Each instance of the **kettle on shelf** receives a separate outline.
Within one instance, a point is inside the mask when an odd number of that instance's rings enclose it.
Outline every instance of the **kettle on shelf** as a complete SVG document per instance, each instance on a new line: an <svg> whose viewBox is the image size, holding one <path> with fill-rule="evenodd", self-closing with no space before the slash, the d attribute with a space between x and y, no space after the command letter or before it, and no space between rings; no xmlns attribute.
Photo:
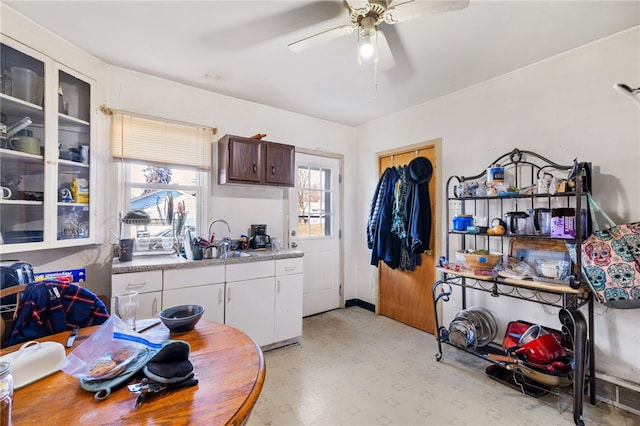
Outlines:
<svg viewBox="0 0 640 426"><path fill-rule="evenodd" d="M512 234L522 235L527 233L527 226L529 215L525 212L513 211L515 212L508 212L504 214L504 221L506 225L506 230L507 234Z"/></svg>

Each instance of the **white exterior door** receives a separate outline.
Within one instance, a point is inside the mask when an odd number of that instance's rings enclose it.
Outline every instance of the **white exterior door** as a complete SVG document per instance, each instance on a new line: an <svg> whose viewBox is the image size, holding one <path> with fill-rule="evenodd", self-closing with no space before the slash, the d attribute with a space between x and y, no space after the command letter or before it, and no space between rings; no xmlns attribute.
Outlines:
<svg viewBox="0 0 640 426"><path fill-rule="evenodd" d="M316 155L296 153L296 187L290 190L289 199L289 246L304 252L303 317L338 308L341 300L340 245L340 184L339 180L340 170L340 160Z"/></svg>

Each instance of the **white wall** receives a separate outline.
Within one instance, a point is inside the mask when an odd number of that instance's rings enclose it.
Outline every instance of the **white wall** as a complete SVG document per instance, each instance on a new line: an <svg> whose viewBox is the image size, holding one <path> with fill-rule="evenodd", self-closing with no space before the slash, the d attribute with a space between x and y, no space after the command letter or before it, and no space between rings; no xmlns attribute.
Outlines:
<svg viewBox="0 0 640 426"><path fill-rule="evenodd" d="M571 164L574 158L594 163L594 196L611 216L620 223L640 220L640 166L640 107L611 88L616 83L625 83L632 87L640 87L640 28L635 28L545 60L509 74L360 126L357 130L357 184L360 189L357 201L359 228L364 230L370 202L377 179L376 157L378 152L442 137L442 186L450 175L477 175L496 158L516 148L532 150L561 164ZM640 383L640 336L637 325L640 321L640 310L619 311L603 309L597 306L595 318L597 370ZM501 334L507 321L523 319L558 327L557 311L503 297L487 301L477 295L469 303L488 303L502 325ZM370 252L367 248L365 234L357 234L358 298L375 304L377 269L369 266ZM460 307L460 302L454 301L445 307L445 323ZM438 203L443 212L446 204L441 198Z"/></svg>
<svg viewBox="0 0 640 426"><path fill-rule="evenodd" d="M219 132L214 141L226 133L249 136L258 133L267 133L267 140L289 144L315 151L343 155L345 165L354 163L355 141L355 128L316 119L266 106L209 92L147 75L109 66L40 27L0 3L3 33L93 78L98 82L97 93L98 104L105 104L111 108L182 121L219 127ZM117 230L117 177L109 163L109 117L94 110L99 136L94 147L99 171L99 237L104 243L96 246L20 253L19 258L32 264L37 271L48 271L66 268L86 268L88 279L85 285L97 294L110 295L110 244L115 242L110 230ZM223 218L229 222L234 235L247 232L251 223L267 223L269 234L284 241L285 225L285 190L265 187L217 186L217 150L214 143L213 166L207 220ZM347 284L355 281L353 239L355 216L353 209L344 209L343 224L345 263L344 279ZM343 178L344 200L355 199L355 175L353 167L345 167ZM355 298L355 286L346 286L345 299Z"/></svg>
<svg viewBox="0 0 640 426"><path fill-rule="evenodd" d="M225 134L248 136L258 133L267 133L266 140L288 144L315 151L343 155L346 166L354 162L355 142L355 129L350 127L198 89L162 79L119 68L110 68L107 103L112 108L218 127L218 134L212 138L216 141ZM251 224L263 223L268 225L267 232L272 236L286 242L287 189L260 186L234 185L217 185L217 146L214 142L214 155L207 221L222 218L229 222L234 238L243 233L247 234ZM354 263L352 257L355 214L352 209L344 209L343 225L345 264L346 300L355 297L355 287L348 284L355 282ZM343 187L345 200L355 199L355 174L352 167L344 168ZM113 202L110 210L114 215L117 208Z"/></svg>

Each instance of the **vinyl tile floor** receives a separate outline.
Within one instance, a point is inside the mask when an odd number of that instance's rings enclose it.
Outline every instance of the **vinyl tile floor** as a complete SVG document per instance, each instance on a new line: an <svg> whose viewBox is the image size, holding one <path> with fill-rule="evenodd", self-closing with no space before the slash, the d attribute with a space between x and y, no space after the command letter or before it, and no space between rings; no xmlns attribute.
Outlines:
<svg viewBox="0 0 640 426"><path fill-rule="evenodd" d="M437 342L432 335L358 307L349 307L305 318L299 344L267 352L265 358L267 368L265 384L248 422L248 426L328 425L573 425L572 396L562 393L550 394L540 398L530 397L493 380L484 373L487 362L445 345L442 360L436 362ZM623 426L640 425L640 417L603 403L591 407L585 398L583 419L586 425L608 425Z"/></svg>

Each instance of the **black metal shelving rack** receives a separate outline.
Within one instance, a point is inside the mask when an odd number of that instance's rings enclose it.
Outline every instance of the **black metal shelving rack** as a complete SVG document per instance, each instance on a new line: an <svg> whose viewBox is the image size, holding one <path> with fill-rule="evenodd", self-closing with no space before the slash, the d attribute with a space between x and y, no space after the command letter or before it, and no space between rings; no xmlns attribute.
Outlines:
<svg viewBox="0 0 640 426"><path fill-rule="evenodd" d="M442 359L442 344L448 345L486 360L491 363L499 363L488 358L489 353L504 353L503 349L495 343L472 351L453 345L449 340L449 331L440 321L438 314L438 303L448 302L454 288L460 288L463 310L467 307L467 290L487 292L496 297L506 297L520 299L558 308L562 332L569 336L573 345L574 363L573 386L573 413L575 424L584 425L582 418L583 396L588 393L590 404L596 404L595 375L594 336L594 303L593 296L587 285L581 282L579 273L570 274L569 286L550 286L545 284L492 276L476 276L470 272L450 270L440 266L441 277L432 287L437 333L438 348L437 361ZM479 204L488 210L492 204L499 203L500 218L504 212L504 204L532 206L536 203L546 202L548 206L563 204L575 208L576 216L575 239L569 241L579 248L582 241L583 229L590 230L589 215L587 211L585 222L581 213L583 208L588 209L588 203L582 203L586 191L591 191L590 165L586 162L568 166L557 164L538 154L530 151L515 149L495 160L492 164L500 164L514 176L515 180L512 184L516 187L533 185L543 176L556 176L560 173L568 174L573 168L575 172L575 184L571 191L558 194L537 194L521 195L517 193L496 197L485 196L475 197L455 197L452 192L458 184L486 178L487 170L472 176L451 176L447 182L447 202L456 201L461 203L461 214L476 212ZM467 241L477 243L479 238L486 239L487 247L490 239L496 239L503 248L512 237L551 240L551 236L529 235L516 235L490 236L485 233L472 234L448 229L446 243L447 262L452 253L452 239L457 237L460 248L466 248ZM580 256L576 255L573 271L581 271ZM446 223L451 226L451 209L447 206ZM580 309L586 305L587 319Z"/></svg>

